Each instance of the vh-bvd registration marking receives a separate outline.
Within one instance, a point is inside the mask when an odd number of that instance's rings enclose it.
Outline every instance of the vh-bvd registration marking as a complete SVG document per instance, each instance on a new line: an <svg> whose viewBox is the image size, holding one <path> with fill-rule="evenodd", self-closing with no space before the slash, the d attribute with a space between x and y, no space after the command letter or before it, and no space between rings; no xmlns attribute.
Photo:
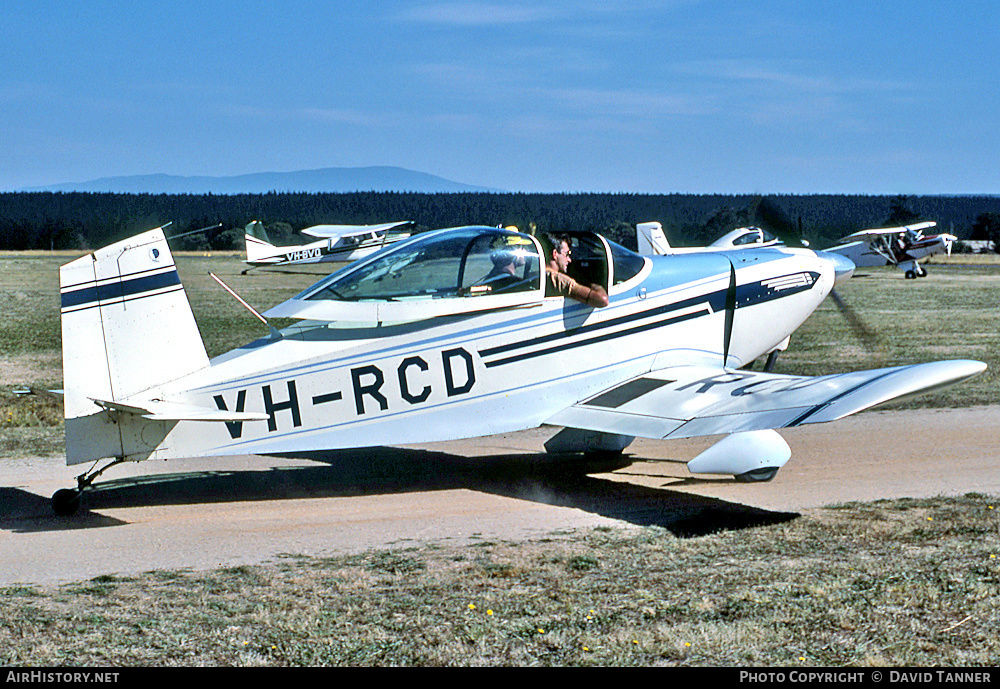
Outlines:
<svg viewBox="0 0 1000 689"><path fill-rule="evenodd" d="M465 348L459 347L441 351L439 356L429 357L414 355L403 358L394 366L368 364L349 368L350 382L348 398L352 400L355 417L428 402L435 390L443 389L447 398L466 394L472 390L476 382L473 357ZM260 397L264 410L268 415L268 432L277 432L280 425L287 427L289 420L292 427L302 427L302 402L312 407L336 403L347 403L343 389L335 389L305 398L300 398L297 379L288 379L284 386L267 384L260 387ZM248 395L254 388L236 390L234 411L244 413ZM231 438L236 439L242 436L243 422L226 422ZM213 396L218 410L229 411L229 402L223 394Z"/></svg>
<svg viewBox="0 0 1000 689"><path fill-rule="evenodd" d="M306 249L296 250L285 253L285 260L291 262L319 258L323 255L322 249L318 247Z"/></svg>

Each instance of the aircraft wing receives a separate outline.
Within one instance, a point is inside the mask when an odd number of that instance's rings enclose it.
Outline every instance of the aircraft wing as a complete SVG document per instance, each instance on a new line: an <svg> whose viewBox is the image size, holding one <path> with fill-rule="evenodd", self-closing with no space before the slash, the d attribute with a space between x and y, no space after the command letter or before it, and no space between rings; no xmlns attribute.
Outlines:
<svg viewBox="0 0 1000 689"><path fill-rule="evenodd" d="M300 233L317 238L337 238L363 235L387 231L394 228L410 224L410 220L390 223L371 225L319 225L303 229Z"/></svg>
<svg viewBox="0 0 1000 689"><path fill-rule="evenodd" d="M936 222L928 221L905 226L885 228L880 228L863 230L844 237L840 240L841 242L854 241L868 238L894 235L898 235L909 230L920 231L928 229L936 226Z"/></svg>
<svg viewBox="0 0 1000 689"><path fill-rule="evenodd" d="M557 413L545 423L575 428L656 439L691 437L780 428L832 421L889 400L959 382L984 371L987 365L977 361L954 360L815 377L789 376L742 370L729 371L707 366L678 366L655 371L636 377Z"/></svg>

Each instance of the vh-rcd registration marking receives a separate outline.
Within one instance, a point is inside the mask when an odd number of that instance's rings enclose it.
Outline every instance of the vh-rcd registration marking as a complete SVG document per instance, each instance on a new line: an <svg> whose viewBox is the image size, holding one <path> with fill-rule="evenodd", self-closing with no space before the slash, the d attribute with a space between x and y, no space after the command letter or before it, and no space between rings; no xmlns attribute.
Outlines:
<svg viewBox="0 0 1000 689"><path fill-rule="evenodd" d="M398 398L394 396L392 406L397 406L404 402L412 406L426 402L434 391L435 377L440 376L437 383L443 383L447 398L470 393L476 382L473 357L466 349L459 347L441 351L441 369L430 372L431 365L422 357L417 355L404 357L395 368ZM385 371L377 365L369 364L350 369L352 391L357 416L363 416L374 411L388 411L390 407ZM268 417L268 432L279 431L277 412L289 411L293 427L302 427L302 418L296 378L286 381L287 392L284 400L278 400L269 383L260 387L264 410ZM342 391L335 390L311 397L311 405L315 406L344 400ZM245 412L248 389L241 389L236 392L234 412ZM225 423L233 440L242 437L243 421ZM214 395L217 408L222 411L230 411L224 394Z"/></svg>

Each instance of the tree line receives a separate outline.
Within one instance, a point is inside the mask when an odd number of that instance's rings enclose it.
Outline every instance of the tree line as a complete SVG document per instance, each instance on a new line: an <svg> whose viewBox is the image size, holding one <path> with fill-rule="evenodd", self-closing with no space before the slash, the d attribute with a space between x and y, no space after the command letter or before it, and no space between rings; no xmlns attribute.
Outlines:
<svg viewBox="0 0 1000 689"><path fill-rule="evenodd" d="M15 192L0 194L0 250L51 249L93 249L169 222L168 237L207 227L206 232L177 239L176 249L241 249L244 226L259 219L278 240L294 242L300 229L319 224L369 224L409 220L422 230L465 225L514 226L541 231L596 230L625 245L635 247L634 227L637 222L660 221L671 243L678 246L704 245L737 226L762 225L787 238L804 238L819 249L834 244L839 237L858 230L924 220L936 220L939 231L949 231L963 239L993 239L1000 230L1000 196L731 195L661 194L408 193L404 192L283 193L224 195Z"/></svg>

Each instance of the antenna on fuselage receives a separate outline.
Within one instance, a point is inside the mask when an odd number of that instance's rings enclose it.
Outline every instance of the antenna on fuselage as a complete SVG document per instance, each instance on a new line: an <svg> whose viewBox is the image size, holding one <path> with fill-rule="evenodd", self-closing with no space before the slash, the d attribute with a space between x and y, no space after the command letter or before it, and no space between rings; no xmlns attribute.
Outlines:
<svg viewBox="0 0 1000 689"><path fill-rule="evenodd" d="M180 238L214 229L222 226L224 224L220 222L220 223L202 228L179 234L168 236L166 237L167 241ZM172 222L163 226L164 229L168 225L172 224Z"/></svg>
<svg viewBox="0 0 1000 689"><path fill-rule="evenodd" d="M281 338L280 332L273 326L257 311L231 288L227 285L217 276L213 273L209 271L209 275L225 290L265 325L269 328L273 339Z"/></svg>

